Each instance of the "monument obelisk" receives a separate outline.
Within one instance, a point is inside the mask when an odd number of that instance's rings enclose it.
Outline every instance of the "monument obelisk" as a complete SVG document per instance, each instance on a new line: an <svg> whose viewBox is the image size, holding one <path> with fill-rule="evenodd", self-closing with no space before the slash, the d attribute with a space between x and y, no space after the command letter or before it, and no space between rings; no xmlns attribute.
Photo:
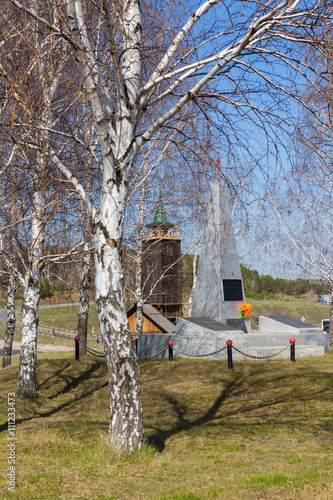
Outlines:
<svg viewBox="0 0 333 500"><path fill-rule="evenodd" d="M249 321L241 319L240 304L245 301L245 297L235 238L232 224L227 191L224 182L212 182L210 197L207 212L207 220L204 232L204 237L200 255L197 284L194 295L192 313L192 318L207 318L241 329L246 332L250 331Z"/></svg>

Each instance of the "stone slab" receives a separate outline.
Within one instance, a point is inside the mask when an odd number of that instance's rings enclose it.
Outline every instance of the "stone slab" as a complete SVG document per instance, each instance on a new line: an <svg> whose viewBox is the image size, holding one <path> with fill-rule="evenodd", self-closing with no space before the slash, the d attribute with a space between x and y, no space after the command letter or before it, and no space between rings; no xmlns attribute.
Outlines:
<svg viewBox="0 0 333 500"><path fill-rule="evenodd" d="M247 320L243 318L235 318L231 319L231 318L226 320L228 328L232 327L242 331L246 333L248 333L249 329L249 327L247 324Z"/></svg>
<svg viewBox="0 0 333 500"><path fill-rule="evenodd" d="M176 323L176 335L181 336L202 337L203 339L207 337L223 337L227 336L231 334L235 335L244 335L243 331L224 324L216 321L209 318L177 318Z"/></svg>
<svg viewBox="0 0 333 500"><path fill-rule="evenodd" d="M209 330L214 331L221 331L240 330L238 329L233 327L214 320L209 318L201 317L203 318L178 318L177 320L180 322L188 322L191 324L197 325Z"/></svg>
<svg viewBox="0 0 333 500"><path fill-rule="evenodd" d="M285 316L259 316L259 331L263 332L274 333L280 333L284 332L292 334L301 333L307 333L318 334L322 333L321 327L319 328L296 319Z"/></svg>
<svg viewBox="0 0 333 500"><path fill-rule="evenodd" d="M300 329L313 328L318 328L313 325L291 317L279 315L274 315L276 316L267 316L267 318L272 319L279 322L284 324L290 326Z"/></svg>
<svg viewBox="0 0 333 500"><path fill-rule="evenodd" d="M289 332L270 333L268 332L253 332L249 335L243 335L242 344L244 347L255 348L270 347L280 345L284 342L288 343L291 337L295 338L296 342L296 346L301 345L313 346L318 345L323 346L326 353L329 348L329 338L327 334L323 334L320 329L320 333L315 334L311 333L303 333L293 332L292 336Z"/></svg>

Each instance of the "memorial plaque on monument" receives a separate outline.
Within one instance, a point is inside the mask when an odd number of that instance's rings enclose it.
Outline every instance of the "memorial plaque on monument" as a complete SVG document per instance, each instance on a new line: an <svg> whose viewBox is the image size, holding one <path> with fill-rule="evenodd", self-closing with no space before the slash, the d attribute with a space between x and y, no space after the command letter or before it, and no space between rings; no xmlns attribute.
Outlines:
<svg viewBox="0 0 333 500"><path fill-rule="evenodd" d="M239 279L223 279L223 287L224 301L243 301L242 281Z"/></svg>
<svg viewBox="0 0 333 500"><path fill-rule="evenodd" d="M226 321L227 325L228 325L243 331L247 334L247 330L245 322L246 321L242 318L238 318L240 319L227 319Z"/></svg>

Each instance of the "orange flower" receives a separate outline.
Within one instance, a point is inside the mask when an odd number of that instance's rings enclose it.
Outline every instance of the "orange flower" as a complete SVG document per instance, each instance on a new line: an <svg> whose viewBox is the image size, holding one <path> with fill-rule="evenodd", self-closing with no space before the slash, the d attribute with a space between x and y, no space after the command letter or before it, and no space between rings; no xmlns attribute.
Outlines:
<svg viewBox="0 0 333 500"><path fill-rule="evenodd" d="M243 318L247 318L248 317L250 312L252 308L250 304L241 303L239 307L240 307L241 314Z"/></svg>

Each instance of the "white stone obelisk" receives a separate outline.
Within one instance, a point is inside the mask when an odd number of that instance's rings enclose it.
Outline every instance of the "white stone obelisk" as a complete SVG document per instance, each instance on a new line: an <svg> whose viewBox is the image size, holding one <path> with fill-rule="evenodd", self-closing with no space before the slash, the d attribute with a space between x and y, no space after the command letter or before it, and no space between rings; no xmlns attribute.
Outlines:
<svg viewBox="0 0 333 500"><path fill-rule="evenodd" d="M194 294L192 314L192 318L209 318L231 326L234 320L241 321L240 304L246 301L243 286L235 238L231 218L227 191L223 182L212 182L211 193L207 213L207 219L200 256L197 284ZM245 319L245 331L250 332L249 321Z"/></svg>

